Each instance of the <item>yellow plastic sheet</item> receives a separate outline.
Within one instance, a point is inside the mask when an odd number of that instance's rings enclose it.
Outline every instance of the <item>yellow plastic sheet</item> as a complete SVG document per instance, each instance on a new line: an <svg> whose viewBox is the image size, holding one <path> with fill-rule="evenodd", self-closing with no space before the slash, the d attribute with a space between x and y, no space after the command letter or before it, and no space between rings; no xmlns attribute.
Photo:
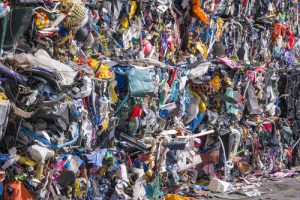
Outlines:
<svg viewBox="0 0 300 200"><path fill-rule="evenodd" d="M89 59L89 63L88 63L90 67L94 70L96 70L100 62L98 60L94 59Z"/></svg>
<svg viewBox="0 0 300 200"><path fill-rule="evenodd" d="M19 163L32 167L33 167L37 164L35 162L28 158L27 157L19 156L18 161Z"/></svg>
<svg viewBox="0 0 300 200"><path fill-rule="evenodd" d="M216 41L220 41L220 40L222 36L222 30L224 22L221 18L218 18L217 23L217 30L216 37Z"/></svg>
<svg viewBox="0 0 300 200"><path fill-rule="evenodd" d="M77 197L80 196L81 196L86 194L86 190L81 190L80 185L80 179L76 179L75 184L75 193Z"/></svg>
<svg viewBox="0 0 300 200"><path fill-rule="evenodd" d="M103 64L101 64L100 68L98 70L95 75L96 78L105 79L110 79L114 77L114 72L111 72L110 70L110 66ZM99 64L99 61L92 59L91 59L89 63L89 65L92 69L96 70Z"/></svg>
<svg viewBox="0 0 300 200"><path fill-rule="evenodd" d="M107 130L109 122L109 118L108 113L107 113L104 120L101 125L102 125L103 130Z"/></svg>
<svg viewBox="0 0 300 200"><path fill-rule="evenodd" d="M220 78L218 75L214 77L213 80L210 81L211 84L216 92L218 92L220 88Z"/></svg>
<svg viewBox="0 0 300 200"><path fill-rule="evenodd" d="M199 105L199 109L200 113L204 113L207 109L208 104L201 100L200 104Z"/></svg>
<svg viewBox="0 0 300 200"><path fill-rule="evenodd" d="M116 93L113 85L111 84L109 87L110 98L111 97L113 103L116 103L118 101L118 97Z"/></svg>
<svg viewBox="0 0 300 200"><path fill-rule="evenodd" d="M7 100L8 99L6 95L4 94L6 93L0 92L0 100Z"/></svg>
<svg viewBox="0 0 300 200"><path fill-rule="evenodd" d="M128 18L125 18L121 23L121 28L124 29L128 29L129 27L129 22Z"/></svg>
<svg viewBox="0 0 300 200"><path fill-rule="evenodd" d="M131 1L131 5L129 15L129 19L132 19L134 16L136 12L137 8L137 3L135 1Z"/></svg>
<svg viewBox="0 0 300 200"><path fill-rule="evenodd" d="M199 42L198 42L196 46L196 49L202 54L203 58L207 58L208 56L207 49L205 45L203 43Z"/></svg>

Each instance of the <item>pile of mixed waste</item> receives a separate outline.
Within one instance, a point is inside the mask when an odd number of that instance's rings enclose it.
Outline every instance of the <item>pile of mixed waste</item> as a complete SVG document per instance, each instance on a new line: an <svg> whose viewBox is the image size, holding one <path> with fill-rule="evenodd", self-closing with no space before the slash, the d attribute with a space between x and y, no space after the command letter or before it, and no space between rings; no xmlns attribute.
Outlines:
<svg viewBox="0 0 300 200"><path fill-rule="evenodd" d="M274 180L297 174L293 167L299 161L300 97L300 47L299 2L294 0L131 0L0 0L0 197L5 200L62 199L135 199L153 199L182 200L204 197L238 198L242 195L250 197L262 195L258 188L265 178Z"/></svg>

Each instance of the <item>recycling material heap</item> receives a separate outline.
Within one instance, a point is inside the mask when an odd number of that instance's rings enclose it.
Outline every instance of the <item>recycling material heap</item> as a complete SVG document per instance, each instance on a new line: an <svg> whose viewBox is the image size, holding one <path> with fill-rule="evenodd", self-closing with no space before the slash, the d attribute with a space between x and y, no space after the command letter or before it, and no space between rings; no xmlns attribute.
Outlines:
<svg viewBox="0 0 300 200"><path fill-rule="evenodd" d="M79 199L97 200L108 199L114 200L123 199L143 200L150 199L183 200L234 194L247 197L260 196L259 185L266 179L276 180L297 174L293 167L300 161L299 139L300 121L300 35L299 14L300 4L293 0L80 0L0 0L0 199L13 200L51 199L56 200Z"/></svg>

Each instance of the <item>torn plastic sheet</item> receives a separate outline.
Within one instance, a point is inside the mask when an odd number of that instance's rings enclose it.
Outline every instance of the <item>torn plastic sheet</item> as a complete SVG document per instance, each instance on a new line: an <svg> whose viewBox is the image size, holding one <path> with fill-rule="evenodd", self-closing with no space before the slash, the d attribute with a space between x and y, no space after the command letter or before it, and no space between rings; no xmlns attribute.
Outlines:
<svg viewBox="0 0 300 200"><path fill-rule="evenodd" d="M2 137L3 137L6 130L6 128L8 121L8 117L11 107L10 101L6 100L0 100L0 110L1 114L0 119L0 139L2 139Z"/></svg>
<svg viewBox="0 0 300 200"><path fill-rule="evenodd" d="M78 72L75 71L70 67L62 63L51 58L48 54L48 53L42 50L40 50L34 54L34 59L33 57L34 63L33 62L32 65L37 66L46 70L53 71L53 73L57 73L57 77L59 82L63 85L70 85L72 84L74 79Z"/></svg>
<svg viewBox="0 0 300 200"><path fill-rule="evenodd" d="M107 149L100 149L100 150L93 152L90 154L86 154L87 160L88 158L89 163L92 163L95 167L99 168L97 167L102 167L102 162L107 151Z"/></svg>
<svg viewBox="0 0 300 200"><path fill-rule="evenodd" d="M50 147L54 149L59 149L72 144L77 141L80 135L79 132L80 134L80 127L77 128L77 135L74 137L75 138L65 143L57 145L51 143L47 140L43 138L38 136L27 128L25 127L21 127L21 131L22 131L31 137L37 140Z"/></svg>

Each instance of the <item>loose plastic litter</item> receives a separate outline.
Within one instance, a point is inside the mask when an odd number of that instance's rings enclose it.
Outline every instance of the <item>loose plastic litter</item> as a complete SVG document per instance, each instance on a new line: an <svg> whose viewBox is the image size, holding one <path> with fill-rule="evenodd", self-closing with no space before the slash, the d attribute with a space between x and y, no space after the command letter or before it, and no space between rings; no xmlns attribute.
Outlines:
<svg viewBox="0 0 300 200"><path fill-rule="evenodd" d="M30 200L35 199L141 199L198 199L215 195L226 198L252 197L263 195L258 189L263 179L277 180L297 174L292 168L299 163L300 147L299 137L300 117L299 82L300 45L299 2L294 0L286 1L262 0L243 1L191 0L126 0L0 0L0 199Z"/></svg>

